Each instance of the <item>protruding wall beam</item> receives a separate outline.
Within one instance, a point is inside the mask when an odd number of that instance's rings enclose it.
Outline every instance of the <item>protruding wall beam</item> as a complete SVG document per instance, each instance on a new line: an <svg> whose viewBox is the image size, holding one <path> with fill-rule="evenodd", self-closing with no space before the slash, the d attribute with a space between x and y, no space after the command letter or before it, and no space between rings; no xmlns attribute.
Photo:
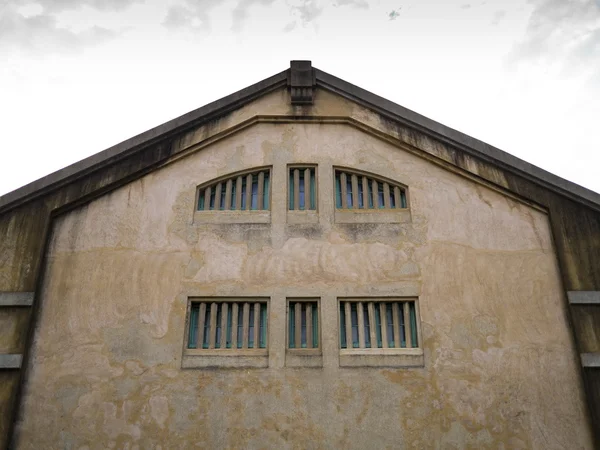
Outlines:
<svg viewBox="0 0 600 450"><path fill-rule="evenodd" d="M0 292L0 307L7 306L30 306L33 304L34 294L33 292Z"/></svg>
<svg viewBox="0 0 600 450"><path fill-rule="evenodd" d="M575 305L600 305L600 291L567 291L568 299L570 304Z"/></svg>
<svg viewBox="0 0 600 450"><path fill-rule="evenodd" d="M0 370L5 369L20 369L22 362L22 354L0 354Z"/></svg>
<svg viewBox="0 0 600 450"><path fill-rule="evenodd" d="M588 368L600 368L600 353L596 352L594 353L583 353L579 356L581 356L581 362L583 367Z"/></svg>

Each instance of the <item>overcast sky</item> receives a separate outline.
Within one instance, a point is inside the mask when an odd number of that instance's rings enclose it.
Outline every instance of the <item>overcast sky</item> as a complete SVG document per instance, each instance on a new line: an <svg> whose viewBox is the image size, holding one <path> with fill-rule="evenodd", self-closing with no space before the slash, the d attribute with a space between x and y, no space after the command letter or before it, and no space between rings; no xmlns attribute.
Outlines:
<svg viewBox="0 0 600 450"><path fill-rule="evenodd" d="M73 0L0 0L0 195L187 112L286 69L291 59L311 59L314 66L600 193L600 0Z"/></svg>

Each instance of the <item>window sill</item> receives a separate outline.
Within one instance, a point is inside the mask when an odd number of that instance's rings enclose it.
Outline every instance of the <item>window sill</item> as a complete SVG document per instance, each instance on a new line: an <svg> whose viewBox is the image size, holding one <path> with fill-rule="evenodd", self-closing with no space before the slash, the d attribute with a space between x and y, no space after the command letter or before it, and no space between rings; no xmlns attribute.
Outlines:
<svg viewBox="0 0 600 450"><path fill-rule="evenodd" d="M244 224L267 223L271 223L271 215L269 210L257 210L253 211L241 210L243 211L235 210L215 210L210 211L195 211L194 216L194 224Z"/></svg>
<svg viewBox="0 0 600 450"><path fill-rule="evenodd" d="M424 357L422 349L416 348L414 349L345 349L340 350L340 366L343 367L424 367Z"/></svg>
<svg viewBox="0 0 600 450"><path fill-rule="evenodd" d="M349 224L356 223L403 223L412 222L410 209L406 208L402 209L389 209L385 210L367 209L335 209L335 223L345 223Z"/></svg>
<svg viewBox="0 0 600 450"><path fill-rule="evenodd" d="M286 367L323 367L323 361L322 354L320 349L287 349L286 354L286 359L285 363Z"/></svg>
<svg viewBox="0 0 600 450"><path fill-rule="evenodd" d="M319 223L319 216L317 210L287 210L287 224L310 224Z"/></svg>
<svg viewBox="0 0 600 450"><path fill-rule="evenodd" d="M188 350L184 355L182 361L182 368L186 369L197 368L268 368L268 349L263 349L251 350L253 349L235 351L215 349L213 350Z"/></svg>

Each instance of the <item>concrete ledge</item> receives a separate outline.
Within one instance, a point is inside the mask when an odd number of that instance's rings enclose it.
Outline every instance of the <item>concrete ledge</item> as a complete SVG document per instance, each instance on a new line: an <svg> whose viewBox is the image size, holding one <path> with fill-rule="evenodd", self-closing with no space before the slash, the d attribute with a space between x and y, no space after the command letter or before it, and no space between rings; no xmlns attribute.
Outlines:
<svg viewBox="0 0 600 450"><path fill-rule="evenodd" d="M22 354L0 354L0 370L5 369L20 369L22 361Z"/></svg>
<svg viewBox="0 0 600 450"><path fill-rule="evenodd" d="M424 356L422 349L405 349L403 352L398 349L376 349L374 352L369 349L363 349L361 350L341 350L339 362L340 367L424 367ZM387 352L381 350L389 350Z"/></svg>
<svg viewBox="0 0 600 450"><path fill-rule="evenodd" d="M182 369L200 369L204 368L208 369L227 368L234 369L238 368L242 369L251 368L268 368L268 355L264 356L253 356L233 355L229 356L215 355L208 355L204 356L194 355L184 355L182 362Z"/></svg>
<svg viewBox="0 0 600 450"><path fill-rule="evenodd" d="M583 367L590 368L600 368L600 353L583 353L579 356L581 357L581 362Z"/></svg>
<svg viewBox="0 0 600 450"><path fill-rule="evenodd" d="M270 210L245 211L231 210L213 210L209 211L196 211L194 214L194 224L262 224L271 222L271 214Z"/></svg>
<svg viewBox="0 0 600 450"><path fill-rule="evenodd" d="M5 306L32 306L34 297L34 292L0 292L0 307Z"/></svg>
<svg viewBox="0 0 600 450"><path fill-rule="evenodd" d="M410 209L406 208L407 209L388 209L384 210L374 209L355 210L351 209L344 210L338 209L335 210L335 223L351 224L356 223L406 223L411 222L411 214Z"/></svg>
<svg viewBox="0 0 600 450"><path fill-rule="evenodd" d="M294 349L287 349L286 356L285 366L288 367L299 367L297 368L308 367L319 368L323 366L323 359L322 354L318 353L314 354L298 352L295 352Z"/></svg>
<svg viewBox="0 0 600 450"><path fill-rule="evenodd" d="M567 293L568 299L570 304L575 305L579 304L582 305L600 305L600 291L568 291Z"/></svg>

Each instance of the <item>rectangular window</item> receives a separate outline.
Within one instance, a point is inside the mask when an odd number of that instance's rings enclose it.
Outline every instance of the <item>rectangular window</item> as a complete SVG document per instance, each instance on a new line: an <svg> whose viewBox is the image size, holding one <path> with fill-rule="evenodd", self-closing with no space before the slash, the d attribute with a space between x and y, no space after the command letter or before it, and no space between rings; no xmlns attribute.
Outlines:
<svg viewBox="0 0 600 450"><path fill-rule="evenodd" d="M339 302L340 322L340 349L355 349L359 350L372 349L414 349L419 347L416 300L380 299L375 300L359 299L346 299Z"/></svg>
<svg viewBox="0 0 600 450"><path fill-rule="evenodd" d="M317 203L316 198L316 167L300 167L294 166L289 168L289 180L288 184L289 188L288 194L289 202L289 210L316 210Z"/></svg>
<svg viewBox="0 0 600 450"><path fill-rule="evenodd" d="M309 299L295 299L289 300L288 307L288 349L317 349L320 347L319 342L319 312L317 300Z"/></svg>
<svg viewBox="0 0 600 450"><path fill-rule="evenodd" d="M246 350L258 350L267 348L267 302L263 299L215 299L202 301L192 301L190 309L187 345L187 349L204 350L208 352L212 350L229 351L233 353Z"/></svg>

